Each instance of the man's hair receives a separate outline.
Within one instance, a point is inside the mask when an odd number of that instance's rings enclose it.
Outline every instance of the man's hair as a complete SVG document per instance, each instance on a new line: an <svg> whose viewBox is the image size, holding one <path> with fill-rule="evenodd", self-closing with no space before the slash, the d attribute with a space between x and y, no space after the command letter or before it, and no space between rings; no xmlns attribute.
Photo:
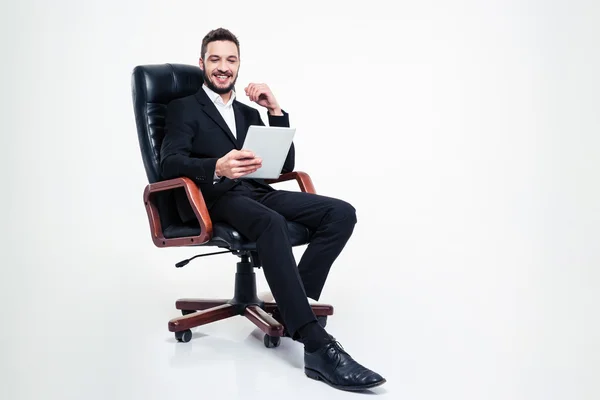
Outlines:
<svg viewBox="0 0 600 400"><path fill-rule="evenodd" d="M239 42L237 38L233 33L226 29L222 28L218 28L213 30L206 34L202 41L201 52L201 58L204 59L207 49L208 43L216 41L230 41L236 44L238 51L239 56Z"/></svg>

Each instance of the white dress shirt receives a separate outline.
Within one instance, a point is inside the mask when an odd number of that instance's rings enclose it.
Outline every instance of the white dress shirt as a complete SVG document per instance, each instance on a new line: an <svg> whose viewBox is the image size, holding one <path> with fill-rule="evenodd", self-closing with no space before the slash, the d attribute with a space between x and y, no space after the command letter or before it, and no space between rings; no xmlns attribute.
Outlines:
<svg viewBox="0 0 600 400"><path fill-rule="evenodd" d="M237 137L235 118L233 107L233 102L236 96L234 91L232 89L231 95L229 101L225 104L221 96L209 88L203 83L203 88L206 93L212 101L223 118L236 139ZM213 184L219 181L220 178L217 175L215 170Z"/></svg>
<svg viewBox="0 0 600 400"><path fill-rule="evenodd" d="M206 93L212 101L224 119L227 125L231 131L233 135L237 138L235 118L234 113L233 106L233 102L236 98L235 91L232 90L230 98L226 105L220 95L209 88L203 83L203 88Z"/></svg>

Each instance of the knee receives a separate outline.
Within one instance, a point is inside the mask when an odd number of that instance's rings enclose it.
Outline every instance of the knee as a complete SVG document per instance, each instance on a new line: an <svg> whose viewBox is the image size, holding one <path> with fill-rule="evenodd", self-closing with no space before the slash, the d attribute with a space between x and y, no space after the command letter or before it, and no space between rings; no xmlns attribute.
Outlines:
<svg viewBox="0 0 600 400"><path fill-rule="evenodd" d="M275 212L270 212L264 219L264 230L272 229L277 230L287 229L286 220L282 215Z"/></svg>
<svg viewBox="0 0 600 400"><path fill-rule="evenodd" d="M263 213L260 215L254 216L251 223L252 229L256 234L257 236L261 236L264 232L271 232L274 230L281 230L286 228L286 223L285 218L281 215L275 212L269 212Z"/></svg>
<svg viewBox="0 0 600 400"><path fill-rule="evenodd" d="M349 203L343 200L339 200L333 204L330 213L331 220L336 223L341 224L353 226L357 223L356 209Z"/></svg>

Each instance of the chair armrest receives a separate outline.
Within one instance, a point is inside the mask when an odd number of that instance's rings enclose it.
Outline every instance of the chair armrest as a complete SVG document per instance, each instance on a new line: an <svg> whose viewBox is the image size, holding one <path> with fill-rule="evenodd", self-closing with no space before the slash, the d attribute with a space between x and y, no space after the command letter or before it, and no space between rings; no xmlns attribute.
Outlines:
<svg viewBox="0 0 600 400"><path fill-rule="evenodd" d="M295 172L290 172L280 175L280 177L276 179L264 180L270 184L277 183L292 180L296 180L298 183L302 192L317 194L310 177L307 173L299 171L293 171Z"/></svg>
<svg viewBox="0 0 600 400"><path fill-rule="evenodd" d="M212 237L212 222L207 208L201 192L191 179L184 177L148 184L144 191L144 201L150 225L153 242L158 247L180 246L201 244L209 241ZM165 238L163 232L157 207L155 203L153 194L160 192L177 189L178 188L184 188L191 207L197 218L201 229L200 235L187 237L169 239Z"/></svg>

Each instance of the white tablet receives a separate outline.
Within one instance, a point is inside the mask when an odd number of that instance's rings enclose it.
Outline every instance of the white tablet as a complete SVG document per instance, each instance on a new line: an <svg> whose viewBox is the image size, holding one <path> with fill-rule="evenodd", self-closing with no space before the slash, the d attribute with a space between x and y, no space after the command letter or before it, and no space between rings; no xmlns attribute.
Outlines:
<svg viewBox="0 0 600 400"><path fill-rule="evenodd" d="M250 125L241 150L251 150L257 157L262 159L262 166L256 171L240 178L240 179L249 178L275 179L279 177L292 143L296 128L263 126Z"/></svg>

